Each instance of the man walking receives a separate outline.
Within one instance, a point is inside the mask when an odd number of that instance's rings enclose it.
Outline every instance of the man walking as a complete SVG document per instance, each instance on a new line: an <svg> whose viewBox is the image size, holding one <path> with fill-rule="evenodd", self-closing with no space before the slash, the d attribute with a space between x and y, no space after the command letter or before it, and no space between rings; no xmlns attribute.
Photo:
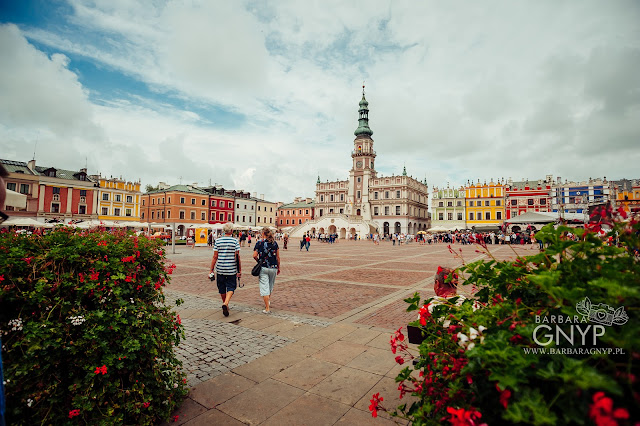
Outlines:
<svg viewBox="0 0 640 426"><path fill-rule="evenodd" d="M224 316L229 316L229 303L232 296L237 287L237 280L241 278L241 266L239 253L240 247L238 240L232 237L233 227L233 223L226 223L223 228L224 236L216 239L214 243L214 252L211 264L211 273L216 272L217 285L221 298L223 302L222 309Z"/></svg>

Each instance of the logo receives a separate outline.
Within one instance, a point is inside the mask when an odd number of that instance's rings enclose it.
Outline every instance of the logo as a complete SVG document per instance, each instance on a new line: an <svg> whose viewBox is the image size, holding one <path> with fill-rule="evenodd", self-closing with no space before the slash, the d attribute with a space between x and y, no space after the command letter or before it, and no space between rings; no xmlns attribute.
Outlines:
<svg viewBox="0 0 640 426"><path fill-rule="evenodd" d="M577 312L587 318L591 322L608 326L617 325L622 325L626 324L629 318L625 311L623 306L616 309L604 303L598 304L592 304L589 298L585 297L586 298L576 304L576 308Z"/></svg>

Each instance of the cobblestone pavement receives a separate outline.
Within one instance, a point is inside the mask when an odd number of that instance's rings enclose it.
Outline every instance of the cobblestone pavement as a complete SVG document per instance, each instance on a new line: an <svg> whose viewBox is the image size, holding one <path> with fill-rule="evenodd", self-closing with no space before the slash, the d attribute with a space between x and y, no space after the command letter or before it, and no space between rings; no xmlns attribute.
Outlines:
<svg viewBox="0 0 640 426"><path fill-rule="evenodd" d="M179 297L185 302L175 310L182 316L187 338L176 350L188 373L188 383L193 386L257 359L277 349L298 341L314 331L336 323L345 323L365 330L389 332L405 325L415 318L415 313L406 313L404 299L418 291L423 299L433 296L433 277L439 265L451 267L489 256L478 252L477 247L454 245L451 250L444 244L421 246L415 243L399 246L384 242L377 246L365 241L341 241L337 244L312 243L310 251L281 250L282 273L277 277L271 304L273 314L262 314L263 303L258 290L257 279L248 273L253 264L251 247L241 248L244 287L238 289L231 302L231 315L225 318L221 312L221 302L215 284L207 279L212 253L210 248L200 247L193 249L177 248L175 254L169 252L168 259L177 265L170 283L165 290L168 304ZM490 254L497 259L515 258L516 253L530 254L538 252L527 247L489 246ZM470 296L470 290L463 287L460 293Z"/></svg>

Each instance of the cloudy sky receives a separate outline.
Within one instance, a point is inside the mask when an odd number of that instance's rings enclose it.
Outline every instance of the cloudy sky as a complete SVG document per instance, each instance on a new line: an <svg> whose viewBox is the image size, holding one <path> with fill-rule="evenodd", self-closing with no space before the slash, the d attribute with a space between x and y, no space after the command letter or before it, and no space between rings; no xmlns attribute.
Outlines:
<svg viewBox="0 0 640 426"><path fill-rule="evenodd" d="M36 150L37 164L77 170L87 164L90 172L142 180L142 184L216 183L261 194L273 201L289 201L295 196L312 196L318 174L322 180L347 179L362 84L365 80L379 173L400 174L405 163L409 174L438 186L502 177L538 179L548 174L576 180L605 176L609 179L640 178L640 2L636 1L371 1L188 1L72 0L2 1L0 8L0 158L29 161Z"/></svg>

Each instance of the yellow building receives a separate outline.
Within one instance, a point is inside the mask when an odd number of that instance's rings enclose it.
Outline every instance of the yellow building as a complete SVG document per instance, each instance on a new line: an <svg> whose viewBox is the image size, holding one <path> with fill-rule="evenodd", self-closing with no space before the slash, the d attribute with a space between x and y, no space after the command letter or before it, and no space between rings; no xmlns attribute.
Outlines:
<svg viewBox="0 0 640 426"><path fill-rule="evenodd" d="M99 183L96 211L100 220L129 221L140 221L140 205L141 199L140 182L131 182L116 178L107 179L100 176L97 179Z"/></svg>
<svg viewBox="0 0 640 426"><path fill-rule="evenodd" d="M505 216L505 201L504 203L505 189L504 182L494 182L492 179L489 183L485 182L481 184L478 180L476 184L468 182L465 187L466 205L466 218L467 228L475 228L476 230L495 229L503 224Z"/></svg>
<svg viewBox="0 0 640 426"><path fill-rule="evenodd" d="M616 191L616 207L621 207L628 213L636 213L640 212L640 180L624 180L620 181L614 182L614 186Z"/></svg>

